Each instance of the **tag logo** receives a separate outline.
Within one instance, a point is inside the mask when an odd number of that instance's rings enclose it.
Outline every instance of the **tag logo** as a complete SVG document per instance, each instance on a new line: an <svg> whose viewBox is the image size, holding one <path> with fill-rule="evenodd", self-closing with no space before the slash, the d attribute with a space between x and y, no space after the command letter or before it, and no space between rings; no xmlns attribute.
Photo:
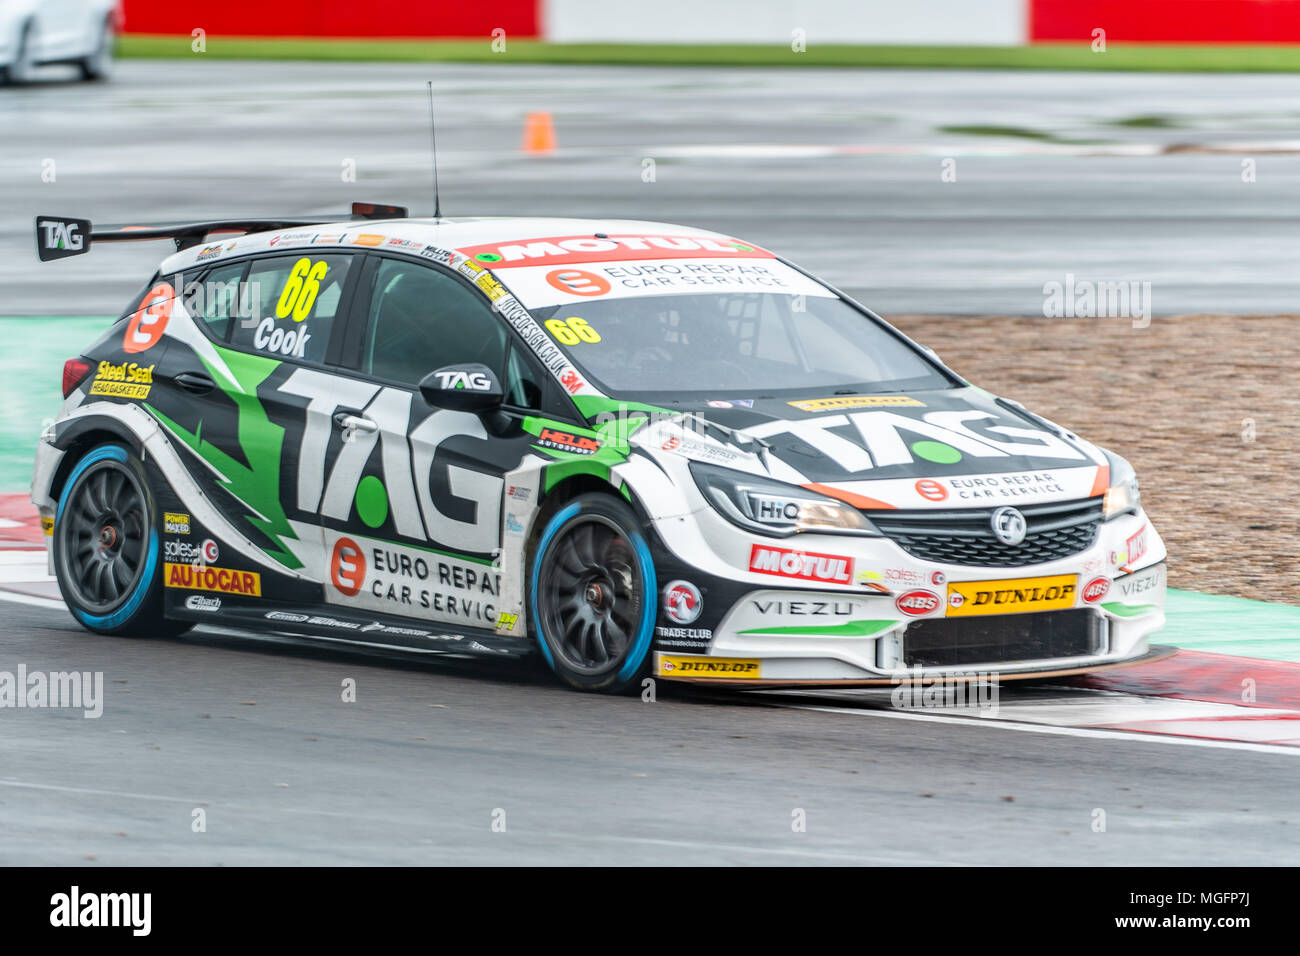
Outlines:
<svg viewBox="0 0 1300 956"><path fill-rule="evenodd" d="M38 220L38 226L44 231L43 244L47 250L54 250L76 252L83 250L84 241L81 231L81 225L78 221Z"/></svg>
<svg viewBox="0 0 1300 956"><path fill-rule="evenodd" d="M453 370L434 372L440 382L440 387L445 390L452 389L468 389L478 391L488 391L492 385L490 377L484 373Z"/></svg>

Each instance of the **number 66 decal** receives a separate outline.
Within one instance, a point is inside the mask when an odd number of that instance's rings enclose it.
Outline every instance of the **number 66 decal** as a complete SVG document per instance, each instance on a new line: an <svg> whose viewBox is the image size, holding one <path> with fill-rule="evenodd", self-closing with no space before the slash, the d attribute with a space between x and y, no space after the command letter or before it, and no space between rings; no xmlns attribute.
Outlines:
<svg viewBox="0 0 1300 956"><path fill-rule="evenodd" d="M554 318L548 320L544 323L546 328L558 343L571 346L584 342L593 344L601 341L600 335L582 317L571 317L566 319Z"/></svg>
<svg viewBox="0 0 1300 956"><path fill-rule="evenodd" d="M158 282L146 295L142 302L139 310L134 313L126 329L123 340L123 350L128 353L138 353L146 351L155 345L163 335L171 315L176 294L172 285L166 282Z"/></svg>
<svg viewBox="0 0 1300 956"><path fill-rule="evenodd" d="M286 282L276 307L276 317L282 319L292 316L294 322L302 322L309 316L319 292L320 281L324 278L328 270L328 264L324 261L313 262L305 256L295 263Z"/></svg>

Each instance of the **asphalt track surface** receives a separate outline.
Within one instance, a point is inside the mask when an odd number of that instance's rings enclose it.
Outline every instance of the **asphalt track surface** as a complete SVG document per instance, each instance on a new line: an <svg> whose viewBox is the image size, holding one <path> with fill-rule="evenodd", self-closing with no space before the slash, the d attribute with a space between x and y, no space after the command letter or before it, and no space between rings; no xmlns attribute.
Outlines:
<svg viewBox="0 0 1300 956"><path fill-rule="evenodd" d="M64 611L5 603L0 669L104 671L103 716L88 720L77 709L0 711L0 863L17 864L880 864L1279 864L1300 862L1300 828L1295 817L1296 755L1173 743L1130 736L1066 736L853 711L833 713L778 706L738 694L701 693L659 684L655 702L577 694L528 666L400 660L206 631L173 640L105 639L82 631ZM191 830L196 808L206 813L206 833ZM355 680L356 701L342 702L344 680ZM1106 832L1092 830L1097 809L1105 810Z"/></svg>
<svg viewBox="0 0 1300 956"><path fill-rule="evenodd" d="M38 214L81 215L101 222L337 211L356 199L405 203L423 215L431 211L425 80L433 79L437 95L444 211L452 215L566 215L660 219L710 227L760 242L824 275L884 313L1041 314L1047 281L1149 281L1155 313L1295 311L1300 285L1293 254L1299 165L1294 154L1300 76L673 68L512 65L503 65L333 64L208 61L123 61L112 84L89 86L56 79L27 89L0 88L0 315L107 314L121 308L157 265L160 243L112 250L36 268L31 219ZM550 157L520 154L524 114L535 109L553 113L560 150ZM957 182L941 182L943 160L954 160ZM1242 182L1242 163L1255 160L1255 182ZM989 127L1013 128L1025 136L989 135ZM642 181L647 159L655 160L653 183ZM347 161L355 162L355 182L343 181ZM944 131L948 127L984 128L981 134Z"/></svg>
<svg viewBox="0 0 1300 956"><path fill-rule="evenodd" d="M238 213L308 214L367 198L429 208L423 79L439 86L444 206L450 213L620 216L685 221L753 238L819 270L886 312L1038 312L1043 282L1065 275L1154 281L1157 312L1286 309L1299 281L1290 260L1292 159L1260 154L1258 183L1240 183L1238 154L1129 156L1025 153L1026 140L939 134L940 125L990 123L1048 129L1061 138L1137 143L1285 138L1300 78L1006 74L802 72L129 61L109 87L50 84L0 92L0 308L8 314L105 314L123 305L164 252L158 246L122 247L36 269L29 222L39 212L109 221ZM1295 796L1300 765L1292 754L1145 738L938 721L868 710L814 711L742 695L692 692L660 684L656 702L572 694L531 668L396 659L209 631L170 641L91 637L61 609L0 603L0 669L104 671L104 716L54 709L0 711L0 863L234 863L1271 864L1300 862ZM562 149L549 158L518 154L522 115L531 108L553 111ZM1140 114L1184 116L1183 127L1125 128L1106 124ZM838 154L824 146L905 148L901 155ZM939 183L939 162L957 156L958 183ZM645 157L656 158L656 183L641 181ZM55 182L41 182L42 160L55 160ZM340 699L346 678L356 680L356 703ZM339 178L347 159L356 160L356 183ZM194 809L206 811L206 832L192 831ZM1093 832L1096 809L1106 811L1106 832Z"/></svg>

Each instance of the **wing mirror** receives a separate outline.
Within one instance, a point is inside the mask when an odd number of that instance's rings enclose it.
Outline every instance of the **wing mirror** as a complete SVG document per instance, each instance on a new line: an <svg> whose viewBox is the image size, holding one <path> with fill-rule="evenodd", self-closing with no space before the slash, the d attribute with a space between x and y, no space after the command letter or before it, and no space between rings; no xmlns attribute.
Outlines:
<svg viewBox="0 0 1300 956"><path fill-rule="evenodd" d="M420 393L431 406L451 410L475 412L490 411L500 406L504 400L504 391L495 373L485 365L473 363L446 366L430 373L419 384Z"/></svg>

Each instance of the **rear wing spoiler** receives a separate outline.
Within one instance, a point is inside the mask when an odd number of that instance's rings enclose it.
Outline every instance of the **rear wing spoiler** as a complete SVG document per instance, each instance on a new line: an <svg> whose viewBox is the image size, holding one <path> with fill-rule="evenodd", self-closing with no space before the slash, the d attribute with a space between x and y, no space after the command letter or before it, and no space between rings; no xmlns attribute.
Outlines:
<svg viewBox="0 0 1300 956"><path fill-rule="evenodd" d="M93 243L172 239L178 251L203 243L207 236L214 233L246 233L272 231L302 226L311 226L348 219L361 221L379 219L407 218L409 211L403 206L354 202L349 216L332 215L304 218L289 217L271 218L252 218L159 224L93 226L90 220L55 216L37 216L35 222L36 241L38 258L43 262L86 254Z"/></svg>

